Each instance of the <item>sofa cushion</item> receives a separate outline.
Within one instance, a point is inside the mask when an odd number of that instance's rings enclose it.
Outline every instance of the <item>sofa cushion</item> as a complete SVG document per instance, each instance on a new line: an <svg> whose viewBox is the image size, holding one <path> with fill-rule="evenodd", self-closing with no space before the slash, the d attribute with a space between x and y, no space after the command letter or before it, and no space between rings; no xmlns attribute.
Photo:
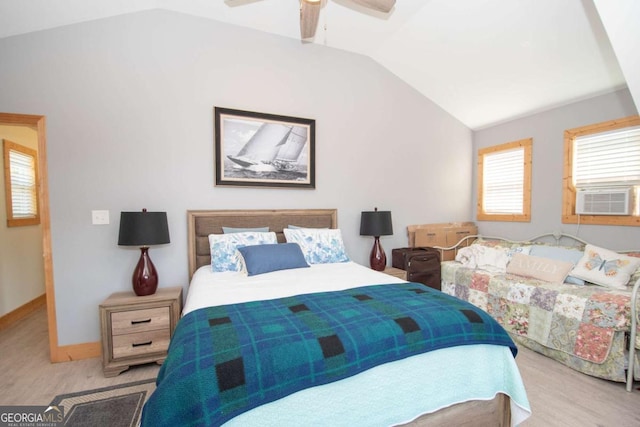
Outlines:
<svg viewBox="0 0 640 427"><path fill-rule="evenodd" d="M620 254L610 250L591 245L586 245L585 252L583 256L571 273L574 276L595 284L616 289L625 289L631 276L637 269L640 264L640 258L632 257Z"/></svg>
<svg viewBox="0 0 640 427"><path fill-rule="evenodd" d="M522 254L518 253L513 256L507 267L506 272L512 274L538 279L553 283L563 283L569 272L575 265L570 262L557 260L535 256Z"/></svg>
<svg viewBox="0 0 640 427"><path fill-rule="evenodd" d="M562 261L570 262L575 266L580 260L585 253L581 250L557 246L543 245L535 245L531 247L530 255ZM585 285L585 280L577 278L569 274L565 279L566 284L567 283L579 285Z"/></svg>

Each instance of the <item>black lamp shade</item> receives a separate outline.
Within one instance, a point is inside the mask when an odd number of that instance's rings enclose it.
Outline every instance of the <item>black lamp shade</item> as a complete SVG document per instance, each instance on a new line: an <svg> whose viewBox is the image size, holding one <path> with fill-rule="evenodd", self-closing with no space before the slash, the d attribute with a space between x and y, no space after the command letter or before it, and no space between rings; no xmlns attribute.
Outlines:
<svg viewBox="0 0 640 427"><path fill-rule="evenodd" d="M379 211L366 211L361 213L360 235L365 236L378 236L391 235L393 234L391 212L389 211Z"/></svg>
<svg viewBox="0 0 640 427"><path fill-rule="evenodd" d="M139 212L121 212L120 226L118 244L124 246L146 246L170 243L169 231L166 212L150 212L143 211Z"/></svg>

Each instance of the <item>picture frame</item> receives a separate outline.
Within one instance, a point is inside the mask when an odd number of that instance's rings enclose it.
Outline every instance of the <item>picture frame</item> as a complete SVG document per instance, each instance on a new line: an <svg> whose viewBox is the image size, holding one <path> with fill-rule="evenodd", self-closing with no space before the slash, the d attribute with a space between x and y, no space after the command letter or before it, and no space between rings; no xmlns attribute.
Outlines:
<svg viewBox="0 0 640 427"><path fill-rule="evenodd" d="M315 120L311 119L247 111L218 107L214 107L215 149L215 186L272 187L304 188L315 189Z"/></svg>

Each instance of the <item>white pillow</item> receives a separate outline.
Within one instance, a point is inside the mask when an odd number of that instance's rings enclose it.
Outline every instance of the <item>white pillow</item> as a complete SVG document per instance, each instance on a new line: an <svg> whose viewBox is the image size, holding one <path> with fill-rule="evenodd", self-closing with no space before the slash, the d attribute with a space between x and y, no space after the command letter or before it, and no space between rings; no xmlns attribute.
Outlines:
<svg viewBox="0 0 640 427"><path fill-rule="evenodd" d="M238 247L263 244L277 244L277 238L275 232L238 232L240 233L222 234L209 234L209 238L212 272L237 271L241 271L242 265L239 252L237 250Z"/></svg>
<svg viewBox="0 0 640 427"><path fill-rule="evenodd" d="M349 261L344 245L340 229L322 229L300 228L295 229L285 228L283 232L288 243L297 243L300 247L308 264L336 263Z"/></svg>
<svg viewBox="0 0 640 427"><path fill-rule="evenodd" d="M588 244L585 248L584 255L571 272L571 275L595 284L616 289L625 289L628 282L631 276L636 270L640 264L640 258L637 258L619 254L613 251Z"/></svg>
<svg viewBox="0 0 640 427"><path fill-rule="evenodd" d="M509 249L501 247L489 247L478 244L473 244L467 247L459 249L455 260L462 263L465 267L472 268L477 268L498 273L503 273L506 271L507 265L510 259L509 254Z"/></svg>

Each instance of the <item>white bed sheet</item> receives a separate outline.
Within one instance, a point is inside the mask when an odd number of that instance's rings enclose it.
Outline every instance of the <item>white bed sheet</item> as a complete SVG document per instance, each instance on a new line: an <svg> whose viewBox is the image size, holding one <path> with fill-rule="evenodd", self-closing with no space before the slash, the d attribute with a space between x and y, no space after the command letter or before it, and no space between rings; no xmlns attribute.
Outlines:
<svg viewBox="0 0 640 427"><path fill-rule="evenodd" d="M183 314L187 313L196 309L214 305L220 305L259 300L263 300L316 292L340 290L357 287L377 284L400 283L405 282L395 277L375 271L353 262L327 264L315 264L305 268L283 270L252 276L239 272L222 272L214 273L209 266L200 267L194 274L189 288Z"/></svg>
<svg viewBox="0 0 640 427"><path fill-rule="evenodd" d="M503 346L471 345L438 350L381 365L344 380L304 390L242 414L227 422L224 426L327 426L385 426L401 424L446 407L471 400L492 400L498 392L510 396L512 425L518 425L532 414L519 371L510 350ZM249 277L243 273L233 272L213 273L208 265L199 268L193 276L187 296L183 314L205 307L289 296L300 294L345 289L367 285L401 283L405 281L351 262L345 263L313 265L307 268L278 271Z"/></svg>

